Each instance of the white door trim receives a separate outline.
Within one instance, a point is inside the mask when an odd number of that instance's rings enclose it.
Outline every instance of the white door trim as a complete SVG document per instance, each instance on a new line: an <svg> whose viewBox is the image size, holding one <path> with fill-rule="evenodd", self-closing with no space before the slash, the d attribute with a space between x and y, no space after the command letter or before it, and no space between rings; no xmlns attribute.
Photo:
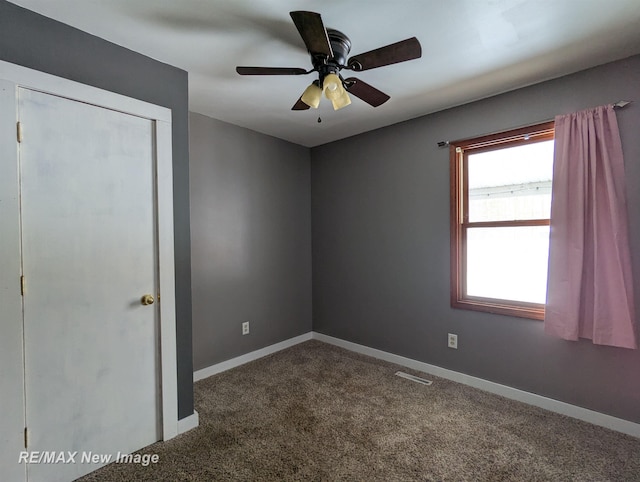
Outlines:
<svg viewBox="0 0 640 482"><path fill-rule="evenodd" d="M14 82L18 86L90 104L157 121L171 122L171 110L167 108L80 83L3 61L0 61L0 78Z"/></svg>
<svg viewBox="0 0 640 482"><path fill-rule="evenodd" d="M26 480L26 464L17 464L17 457L24 446L22 440L25 416L24 405L24 382L22 304L19 282L21 270L20 221L20 207L18 167L18 153L16 139L16 122L17 106L15 85L11 82L3 81L0 73L0 106L14 106L9 109L0 109L0 283L0 367L0 390L2 398L2 410L0 414L0 471L4 480Z"/></svg>
<svg viewBox="0 0 640 482"><path fill-rule="evenodd" d="M167 440L178 435L176 336L174 257L172 157L171 128L171 109L159 106L20 66L0 61L0 80L5 80L14 84L15 88L21 87L39 91L145 118L155 121L157 189L158 268L159 284L161 299L159 304L160 328L160 367L161 393L162 439ZM15 289L6 295L21 302L19 289ZM19 250L15 253L4 253L7 257L15 255L16 259L21 259ZM12 192L0 194L0 201L6 194L13 196ZM13 166L9 166L9 173L15 170ZM5 285L3 278L0 287ZM24 128L27 136L28 127ZM16 113L11 113L15 119Z"/></svg>

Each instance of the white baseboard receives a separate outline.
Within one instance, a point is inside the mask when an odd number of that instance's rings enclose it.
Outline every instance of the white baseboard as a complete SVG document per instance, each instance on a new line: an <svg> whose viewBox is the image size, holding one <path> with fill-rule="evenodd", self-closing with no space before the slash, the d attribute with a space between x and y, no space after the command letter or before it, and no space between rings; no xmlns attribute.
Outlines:
<svg viewBox="0 0 640 482"><path fill-rule="evenodd" d="M337 346L345 349L460 383L511 399L584 421L629 435L640 438L640 424L608 415L553 399L447 369L333 337L315 332L310 332L246 354L196 371L194 375L194 382L244 364L309 340L313 339ZM198 414L194 410L194 415L179 421L179 434L198 426ZM195 426L192 419L195 415Z"/></svg>
<svg viewBox="0 0 640 482"><path fill-rule="evenodd" d="M312 339L312 331L305 334L286 340L226 361L198 370L194 372L194 382L198 381L213 375L236 367L255 360L298 344Z"/></svg>
<svg viewBox="0 0 640 482"><path fill-rule="evenodd" d="M198 412L194 410L193 414L182 419L178 420L178 434L182 434L199 426L199 416Z"/></svg>
<svg viewBox="0 0 640 482"><path fill-rule="evenodd" d="M319 333L312 332L313 339L341 347L349 350L450 380L531 405L617 431L629 435L640 438L640 424L632 422L549 398L454 371L400 356Z"/></svg>

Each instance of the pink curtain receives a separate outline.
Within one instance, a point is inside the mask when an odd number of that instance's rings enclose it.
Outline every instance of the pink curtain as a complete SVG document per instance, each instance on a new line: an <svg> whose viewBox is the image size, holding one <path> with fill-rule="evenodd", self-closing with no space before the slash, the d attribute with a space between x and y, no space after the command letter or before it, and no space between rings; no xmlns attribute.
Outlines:
<svg viewBox="0 0 640 482"><path fill-rule="evenodd" d="M637 348L630 252L628 238L624 164L616 116L612 105L607 105L555 118L555 142L547 297L544 326L544 332L569 340L592 339L593 343L628 348Z"/></svg>

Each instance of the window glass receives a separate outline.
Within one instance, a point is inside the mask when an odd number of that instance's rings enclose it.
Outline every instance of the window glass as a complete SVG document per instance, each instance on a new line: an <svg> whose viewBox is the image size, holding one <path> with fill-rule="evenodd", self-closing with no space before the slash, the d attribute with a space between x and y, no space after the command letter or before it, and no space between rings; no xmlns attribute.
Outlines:
<svg viewBox="0 0 640 482"><path fill-rule="evenodd" d="M551 186L553 170L553 140L529 144L468 155L468 222L477 222L503 220L542 219L549 218L551 198Z"/></svg>
<svg viewBox="0 0 640 482"><path fill-rule="evenodd" d="M520 227L469 228L467 232L467 296L544 304L546 299L546 295L549 234L549 226L518 226Z"/></svg>

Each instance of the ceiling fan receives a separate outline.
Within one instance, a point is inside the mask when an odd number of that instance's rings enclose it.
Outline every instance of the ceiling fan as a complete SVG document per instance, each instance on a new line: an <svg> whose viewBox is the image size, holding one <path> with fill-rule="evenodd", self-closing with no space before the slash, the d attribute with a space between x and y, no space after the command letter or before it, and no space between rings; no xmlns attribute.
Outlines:
<svg viewBox="0 0 640 482"><path fill-rule="evenodd" d="M348 93L352 94L374 107L378 107L391 97L374 87L354 77L343 78L340 72L346 70L358 72L414 59L421 58L422 50L419 41L414 37L347 58L351 48L351 40L340 31L325 28L320 14L307 11L291 11L290 15L306 46L311 58L313 69L277 67L253 67L239 66L235 68L239 75L302 75L317 71L318 79L313 81L294 105L291 110L304 110L318 107L322 93L331 101L335 111L351 103Z"/></svg>

